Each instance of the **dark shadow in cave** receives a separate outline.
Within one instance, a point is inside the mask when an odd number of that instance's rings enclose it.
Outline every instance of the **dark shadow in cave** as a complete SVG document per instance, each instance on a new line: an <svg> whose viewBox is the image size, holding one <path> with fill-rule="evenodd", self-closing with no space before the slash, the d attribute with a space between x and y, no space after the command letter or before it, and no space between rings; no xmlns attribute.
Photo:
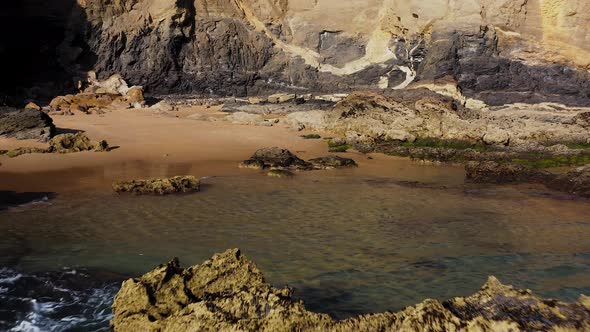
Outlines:
<svg viewBox="0 0 590 332"><path fill-rule="evenodd" d="M46 104L53 96L76 90L77 81L83 78L83 73L91 68L96 59L86 44L85 39L87 21L85 13L75 0L22 0L18 1L0 1L0 66L3 77L0 81L0 105L5 104L18 107L23 106L29 101Z"/></svg>

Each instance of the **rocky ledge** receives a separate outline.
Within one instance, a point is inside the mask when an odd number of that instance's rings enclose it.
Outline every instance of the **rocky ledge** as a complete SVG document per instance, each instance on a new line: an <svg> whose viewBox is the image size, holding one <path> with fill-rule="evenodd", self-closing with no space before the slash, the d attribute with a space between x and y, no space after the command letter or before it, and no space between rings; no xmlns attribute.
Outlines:
<svg viewBox="0 0 590 332"><path fill-rule="evenodd" d="M138 195L154 194L157 195L165 195L179 193L183 193L198 192L200 189L200 182L195 176L176 176L176 177L160 179L141 180L123 181L117 182L113 184L113 189L118 193L132 193Z"/></svg>
<svg viewBox="0 0 590 332"><path fill-rule="evenodd" d="M149 272L141 277L125 281L115 299L113 306L114 317L110 324L114 331L300 331L304 330L323 331L586 331L590 329L590 298L582 295L576 304L538 298L528 290L519 290L501 283L493 277L474 295L467 297L459 297L446 301L429 300L395 313L391 312L363 315L338 322L326 314L316 313L306 310L303 302L293 300L293 290L289 288L277 289L266 282L260 269L236 248L217 255L201 264L186 269L181 267L176 259Z"/></svg>
<svg viewBox="0 0 590 332"><path fill-rule="evenodd" d="M35 139L43 141L47 141L55 134L56 128L51 117L39 110L29 109L24 109L24 110L8 107L0 107L0 136L4 135L10 137L14 137L18 139Z"/></svg>

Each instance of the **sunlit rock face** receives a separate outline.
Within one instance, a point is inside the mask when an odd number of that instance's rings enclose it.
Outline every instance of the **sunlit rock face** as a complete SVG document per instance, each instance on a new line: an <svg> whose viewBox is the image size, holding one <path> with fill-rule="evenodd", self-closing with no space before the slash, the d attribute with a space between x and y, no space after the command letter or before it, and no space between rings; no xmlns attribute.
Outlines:
<svg viewBox="0 0 590 332"><path fill-rule="evenodd" d="M117 72L134 84L145 85L147 93L189 92L224 95L252 95L286 90L337 91L360 89L399 89L418 85L434 87L444 84L457 85L462 93L495 104L517 101L552 100L575 104L587 104L590 93L590 2L577 0L228 0L78 0L70 15L63 43L55 51L67 59L78 58L85 64L92 58L92 66L103 78ZM76 54L71 45L79 47L81 40L85 46Z"/></svg>

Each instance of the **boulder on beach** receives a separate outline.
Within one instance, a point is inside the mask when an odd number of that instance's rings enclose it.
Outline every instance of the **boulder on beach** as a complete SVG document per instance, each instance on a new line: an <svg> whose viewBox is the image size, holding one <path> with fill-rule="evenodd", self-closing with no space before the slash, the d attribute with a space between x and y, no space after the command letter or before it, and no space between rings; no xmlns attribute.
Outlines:
<svg viewBox="0 0 590 332"><path fill-rule="evenodd" d="M347 331L560 331L582 331L590 329L590 298L582 295L578 302L568 303L536 297L530 290L520 290L503 284L492 276L477 293L468 297L459 297L443 302L428 300L400 311L363 315L338 321L325 314L311 312L306 309L303 302L293 299L293 290L287 287L279 289L267 283L260 269L236 248L217 255L199 265L182 269L177 258L138 278L129 279L124 282L114 301L111 328L115 331Z"/></svg>
<svg viewBox="0 0 590 332"><path fill-rule="evenodd" d="M71 133L58 135L49 141L50 146L49 148L50 152L61 153L70 153L95 150L93 151L99 152L108 151L109 147L108 143L104 140L99 142L95 142L91 141L89 137L85 134L81 132L76 133L72 134Z"/></svg>
<svg viewBox="0 0 590 332"><path fill-rule="evenodd" d="M0 136L5 135L9 137L13 137L19 139L35 139L45 141L49 140L55 133L56 129L50 116L38 110L32 109L31 108L23 110L9 107L0 107Z"/></svg>
<svg viewBox="0 0 590 332"><path fill-rule="evenodd" d="M316 168L321 169L330 169L345 168L349 168L358 167L357 163L353 159L340 157L338 156L331 155L323 157L315 158L308 161Z"/></svg>
<svg viewBox="0 0 590 332"><path fill-rule="evenodd" d="M195 176L176 176L176 177L157 179L142 180L122 181L114 183L112 188L119 193L130 193L138 195L154 194L155 195L165 195L179 193L183 193L198 192L200 189L200 182Z"/></svg>
<svg viewBox="0 0 590 332"><path fill-rule="evenodd" d="M244 168L265 169L284 169L307 170L312 168L311 164L301 159L287 149L275 147L271 147L269 148L263 148L256 151L251 157L240 164L240 167Z"/></svg>

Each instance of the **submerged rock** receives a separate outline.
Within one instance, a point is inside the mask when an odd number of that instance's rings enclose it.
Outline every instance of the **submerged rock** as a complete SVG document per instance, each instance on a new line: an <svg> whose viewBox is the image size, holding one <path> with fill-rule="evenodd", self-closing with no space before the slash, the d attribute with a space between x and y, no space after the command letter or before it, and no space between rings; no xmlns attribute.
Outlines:
<svg viewBox="0 0 590 332"><path fill-rule="evenodd" d="M251 157L240 164L240 167L245 168L265 169L269 168L278 169L284 169L307 170L312 168L311 164L301 159L287 149L275 147L271 147L269 148L263 148L256 151Z"/></svg>
<svg viewBox="0 0 590 332"><path fill-rule="evenodd" d="M114 331L302 331L456 331L584 331L590 329L590 298L581 295L579 302L569 303L538 298L527 290L519 290L502 284L492 276L479 291L470 297L459 297L442 303L435 300L427 300L417 305L396 313L390 312L363 315L337 322L328 315L307 311L302 301L293 300L293 290L289 288L277 289L266 282L260 269L236 248L217 255L201 264L186 269L181 267L176 259L151 271L140 277L125 281L115 299L113 306L114 317L110 324Z"/></svg>
<svg viewBox="0 0 590 332"><path fill-rule="evenodd" d="M321 169L325 169L344 168L358 167L357 163L353 159L345 158L337 156L330 155L328 156L317 158L309 160L315 168Z"/></svg>
<svg viewBox="0 0 590 332"><path fill-rule="evenodd" d="M515 163L502 163L491 161L484 161L482 162L469 162L465 165L466 177L470 181L478 183L495 183L499 184L506 183L544 183L552 179L552 174L548 172L531 168Z"/></svg>
<svg viewBox="0 0 590 332"><path fill-rule="evenodd" d="M289 178L294 176L294 173L291 172L286 170L274 169L276 170L270 170L267 174L267 176L271 177L282 178Z"/></svg>
<svg viewBox="0 0 590 332"><path fill-rule="evenodd" d="M9 137L14 137L18 139L35 139L45 141L49 140L55 133L56 129L50 116L38 110L32 109L26 109L22 110L9 107L0 107L0 136L5 135Z"/></svg>
<svg viewBox="0 0 590 332"><path fill-rule="evenodd" d="M183 193L198 192L200 189L200 182L195 176L176 176L176 177L160 179L140 180L124 181L113 183L113 189L119 193L132 193L138 195L152 194L161 195L165 195L177 193Z"/></svg>
<svg viewBox="0 0 590 332"><path fill-rule="evenodd" d="M554 180L548 183L548 186L553 189L563 191L580 196L590 198L590 164L575 169L564 174L556 176Z"/></svg>
<svg viewBox="0 0 590 332"><path fill-rule="evenodd" d="M501 163L490 161L484 162L470 162L466 164L466 178L470 181L478 183L493 183L497 184L506 183L537 183L542 184L551 189L568 193L584 197L590 197L590 164L575 169L566 173L560 174L555 174L550 172L521 165L514 163Z"/></svg>

